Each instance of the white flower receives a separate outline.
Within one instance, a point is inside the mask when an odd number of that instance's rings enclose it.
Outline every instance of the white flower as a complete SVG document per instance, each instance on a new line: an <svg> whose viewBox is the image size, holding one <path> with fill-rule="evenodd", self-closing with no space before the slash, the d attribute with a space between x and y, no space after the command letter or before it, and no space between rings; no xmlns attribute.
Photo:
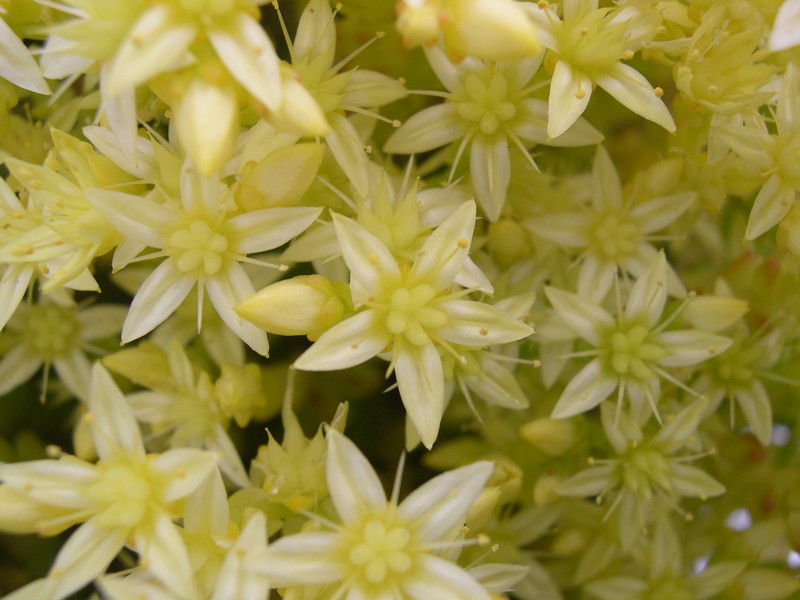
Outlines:
<svg viewBox="0 0 800 600"><path fill-rule="evenodd" d="M471 201L464 204L432 233L417 252L413 264L399 263L382 242L353 220L334 214L334 222L343 257L351 272L351 288L356 306L365 308L326 331L294 364L298 369L316 371L344 369L364 362L389 348L393 354L388 372L395 371L402 400L423 444L430 448L436 439L444 407L444 377L441 359L436 344L449 349L451 343L472 347L481 347L515 341L532 333L532 328L498 309L483 303L460 299L463 293L450 293L449 288L467 258L475 222L476 204Z"/></svg>
<svg viewBox="0 0 800 600"><path fill-rule="evenodd" d="M377 474L354 444L333 429L328 434L327 479L331 497L341 522L334 531L302 533L281 538L264 552L259 567L276 587L322 585L336 586L335 597L390 600L429 600L433 598L469 598L473 600L489 600L489 593L468 572L441 555L459 546L460 533L467 513L494 469L490 462L479 462L439 475L418 489L398 504L395 490L388 502Z"/></svg>

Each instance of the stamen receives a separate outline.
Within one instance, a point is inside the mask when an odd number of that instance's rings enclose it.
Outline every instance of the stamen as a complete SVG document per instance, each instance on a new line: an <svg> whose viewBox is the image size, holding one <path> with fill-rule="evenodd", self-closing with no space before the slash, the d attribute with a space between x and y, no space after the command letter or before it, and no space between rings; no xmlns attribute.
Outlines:
<svg viewBox="0 0 800 600"><path fill-rule="evenodd" d="M349 207L354 213L358 213L358 207L355 201L354 201L348 196L338 188L323 177L318 175L317 178L321 183L327 187Z"/></svg>

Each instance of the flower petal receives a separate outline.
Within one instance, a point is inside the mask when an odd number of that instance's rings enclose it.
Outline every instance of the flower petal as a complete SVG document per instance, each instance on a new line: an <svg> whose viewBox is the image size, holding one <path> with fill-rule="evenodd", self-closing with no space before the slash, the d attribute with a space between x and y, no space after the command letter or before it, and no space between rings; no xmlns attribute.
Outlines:
<svg viewBox="0 0 800 600"><path fill-rule="evenodd" d="M384 152L392 154L410 154L428 151L443 146L463 137L467 132L467 127L457 114L453 103L448 102L424 109L416 113L391 135L384 146Z"/></svg>
<svg viewBox="0 0 800 600"><path fill-rule="evenodd" d="M758 237L780 222L792 208L796 195L796 189L777 173L772 175L762 187L755 200L748 222L745 236L749 241Z"/></svg>
<svg viewBox="0 0 800 600"><path fill-rule="evenodd" d="M456 528L463 526L468 511L484 487L494 468L493 463L486 461L480 461L438 475L414 491L399 504L398 513L404 518L416 524L422 542L435 542L443 539Z"/></svg>
<svg viewBox="0 0 800 600"><path fill-rule="evenodd" d="M409 417L417 431L423 444L430 450L437 437L444 408L444 374L440 355L432 343L418 347L406 342L401 349L395 349L395 373L401 397Z"/></svg>
<svg viewBox="0 0 800 600"><path fill-rule="evenodd" d="M104 366L98 361L92 366L88 408L91 416L92 435L98 454L101 458L108 458L121 451L144 457L144 447L139 427L122 393Z"/></svg>
<svg viewBox="0 0 800 600"><path fill-rule="evenodd" d="M495 221L499 218L504 205L511 175L508 142L504 137L498 137L493 140L489 140L480 135L475 137L472 143L470 153L470 172L474 189L483 210L491 221Z"/></svg>
<svg viewBox="0 0 800 600"><path fill-rule="evenodd" d="M614 318L599 305L576 294L550 287L545 287L545 293L550 303L567 326L592 345L596 346L600 344L599 330L611 327L615 322Z"/></svg>
<svg viewBox="0 0 800 600"><path fill-rule="evenodd" d="M244 319L234 311L234 307L256 292L253 285L241 264L232 261L224 271L205 281L205 287L212 304L220 317L232 332L256 352L264 356L268 355L269 347L266 333Z"/></svg>
<svg viewBox="0 0 800 600"><path fill-rule="evenodd" d="M352 441L334 429L328 429L327 436L326 477L331 498L342 521L346 526L371 510L385 510L387 499L380 480L369 462Z"/></svg>
<svg viewBox="0 0 800 600"><path fill-rule="evenodd" d="M424 555L420 560L419 568L424 572L424 577L413 578L401 581L401 586L405 594L412 600L429 600L433 598L437 600L462 600L466 598L473 600L491 600L489 593L465 571L453 563L431 555Z"/></svg>
<svg viewBox="0 0 800 600"><path fill-rule="evenodd" d="M312 371L324 371L344 369L360 364L380 353L390 341L389 334L385 327L381 314L374 310L370 309L359 313L339 323L321 335L318 340L293 363L296 369Z"/></svg>
<svg viewBox="0 0 800 600"><path fill-rule="evenodd" d="M196 277L185 274L177 270L172 259L167 259L162 262L147 278L137 292L132 302L124 323L121 336L124 344L148 333L172 314L186 297L196 282Z"/></svg>
<svg viewBox="0 0 800 600"><path fill-rule="evenodd" d="M551 418L565 418L586 412L597 406L617 388L619 379L603 375L600 361L596 358L586 365L570 382L562 393L551 414Z"/></svg>
<svg viewBox="0 0 800 600"><path fill-rule="evenodd" d="M343 258L351 272L351 278L355 280L371 295L380 295L385 285L394 287L400 283L401 275L395 259L383 243L355 221L334 213L333 218L337 239L341 248Z"/></svg>
<svg viewBox="0 0 800 600"><path fill-rule="evenodd" d="M600 74L595 76L596 83L618 101L635 113L661 126L669 132L675 132L676 128L674 121L663 101L657 96L655 91L646 78L631 66L616 62Z"/></svg>
<svg viewBox="0 0 800 600"><path fill-rule="evenodd" d="M282 100L279 61L272 43L259 23L242 11L237 11L226 19L215 22L205 30L215 51L233 77L246 89L270 110L277 110Z"/></svg>
<svg viewBox="0 0 800 600"><path fill-rule="evenodd" d="M657 364L669 367L679 367L693 365L712 358L726 350L732 343L732 339L703 331L687 330L669 331L662 333L658 336L658 341L669 354L657 360Z"/></svg>
<svg viewBox="0 0 800 600"><path fill-rule="evenodd" d="M561 60L557 62L553 74L548 103L548 118L547 133L549 138L556 138L568 130L585 111L592 93L592 81L588 76L572 68L567 62Z"/></svg>
<svg viewBox="0 0 800 600"><path fill-rule="evenodd" d="M268 577L272 586L277 588L296 585L322 585L343 580L346 575L344 568L335 559L342 542L340 535L332 533L312 533L308 532L283 537L266 549L262 554L256 568Z"/></svg>
<svg viewBox="0 0 800 600"><path fill-rule="evenodd" d="M437 330L436 334L446 340L460 345L479 347L506 343L522 339L533 333L533 328L519 320L492 306L481 302L456 299L446 301L437 305L438 309L443 311L448 317L450 321L448 325Z"/></svg>
<svg viewBox="0 0 800 600"><path fill-rule="evenodd" d="M227 224L237 238L234 249L238 253L247 254L267 251L281 246L307 229L321 213L322 209L315 207L279 207L250 211L227 220Z"/></svg>

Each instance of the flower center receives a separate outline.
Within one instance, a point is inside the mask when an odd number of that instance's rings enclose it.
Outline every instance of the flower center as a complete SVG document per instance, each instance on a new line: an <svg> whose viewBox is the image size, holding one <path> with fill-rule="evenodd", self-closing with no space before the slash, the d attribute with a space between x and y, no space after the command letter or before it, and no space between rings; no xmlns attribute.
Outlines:
<svg viewBox="0 0 800 600"><path fill-rule="evenodd" d="M660 487L668 491L670 470L666 459L662 453L652 449L640 448L629 452L621 464L623 468L622 477L623 486L639 497L650 498L654 490Z"/></svg>
<svg viewBox="0 0 800 600"><path fill-rule="evenodd" d="M486 68L481 72L471 72L465 78L462 88L454 94L455 109L459 116L465 120L477 126L480 131L486 135L492 135L506 122L514 118L517 114L517 108L509 91L509 84L506 77L492 66Z"/></svg>
<svg viewBox="0 0 800 600"><path fill-rule="evenodd" d="M364 524L363 528L357 535L348 552L347 557L350 564L360 570L367 581L373 584L381 584L394 574L406 573L411 567L412 561L409 551L411 532L404 526L371 518Z"/></svg>
<svg viewBox="0 0 800 600"><path fill-rule="evenodd" d="M146 468L144 463L140 465L134 464L115 464L111 463L103 470L99 479L85 490L85 496L97 503L101 509L98 516L100 525L132 527L143 521L153 502L157 499L153 483L147 476Z"/></svg>
<svg viewBox="0 0 800 600"><path fill-rule="evenodd" d="M25 342L36 355L48 361L68 355L79 343L80 324L75 317L75 309L60 306L56 304L49 303L31 306L26 318L23 330Z"/></svg>
<svg viewBox="0 0 800 600"><path fill-rule="evenodd" d="M590 226L589 235L596 252L607 259L614 261L620 258L634 253L640 240L640 228L635 222L617 213L605 213L599 215Z"/></svg>
<svg viewBox="0 0 800 600"><path fill-rule="evenodd" d="M630 375L641 380L653 377L649 364L666 355L665 351L659 344L648 341L649 329L641 325L635 325L627 329L620 328L612 332L608 337L605 344L604 353L608 367L618 375Z"/></svg>
<svg viewBox="0 0 800 600"><path fill-rule="evenodd" d="M421 284L410 289L401 287L392 291L386 316L386 327L393 335L404 335L413 345L422 346L430 343L431 339L427 330L441 328L448 324L448 317L444 312L430 305L430 301L436 296L436 292L430 285Z"/></svg>
<svg viewBox="0 0 800 600"><path fill-rule="evenodd" d="M229 246L228 238L218 230L217 224L203 219L197 219L189 221L169 235L166 251L169 255L175 258L177 269L184 273L197 272L201 275L210 276L215 274L221 269L225 252Z"/></svg>

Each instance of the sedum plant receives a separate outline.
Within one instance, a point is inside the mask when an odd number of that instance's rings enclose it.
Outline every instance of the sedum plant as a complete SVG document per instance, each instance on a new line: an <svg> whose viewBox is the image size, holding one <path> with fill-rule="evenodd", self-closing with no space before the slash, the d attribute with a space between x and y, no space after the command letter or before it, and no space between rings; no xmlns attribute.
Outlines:
<svg viewBox="0 0 800 600"><path fill-rule="evenodd" d="M0 596L13 600L792 600L800 598L800 292L800 3L793 0L214 0L0 0Z"/></svg>

